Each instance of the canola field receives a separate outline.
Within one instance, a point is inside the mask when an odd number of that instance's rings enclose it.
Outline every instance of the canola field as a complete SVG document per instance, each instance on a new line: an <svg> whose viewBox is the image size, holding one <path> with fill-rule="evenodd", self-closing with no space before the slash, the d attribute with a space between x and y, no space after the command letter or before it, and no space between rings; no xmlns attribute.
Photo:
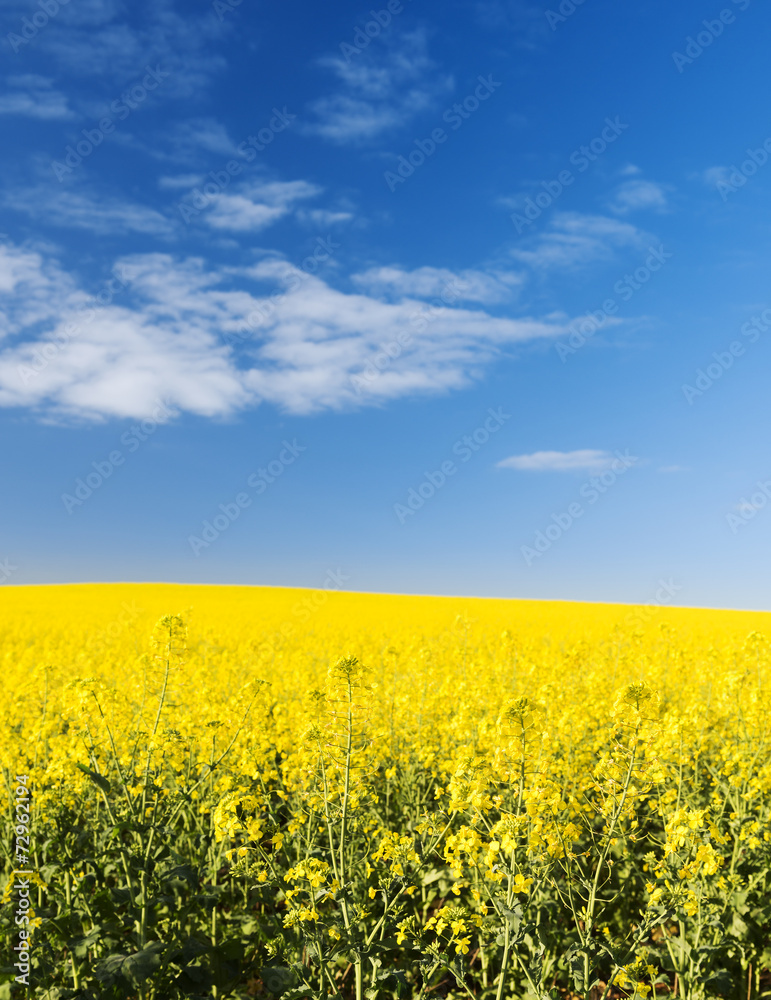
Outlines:
<svg viewBox="0 0 771 1000"><path fill-rule="evenodd" d="M0 614L3 695L3 876L0 998L150 998L213 997L372 1000L671 997L771 997L771 615L754 613L586 604L389 596L267 588L155 585L3 587Z"/></svg>

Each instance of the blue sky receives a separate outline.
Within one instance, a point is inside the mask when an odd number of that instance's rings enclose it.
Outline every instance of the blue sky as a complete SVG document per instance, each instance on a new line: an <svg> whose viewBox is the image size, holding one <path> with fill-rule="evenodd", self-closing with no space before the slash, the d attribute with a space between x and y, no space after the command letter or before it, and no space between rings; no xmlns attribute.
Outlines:
<svg viewBox="0 0 771 1000"><path fill-rule="evenodd" d="M771 120L765 112L769 11L756 0L618 5L605 0L554 3L393 1L375 6L235 3L11 0L2 6L0 234L0 412L3 464L0 576L5 584L123 580L266 584L380 591L768 608L771 596L766 560L771 533L771 451L768 446L768 378L771 353Z"/></svg>

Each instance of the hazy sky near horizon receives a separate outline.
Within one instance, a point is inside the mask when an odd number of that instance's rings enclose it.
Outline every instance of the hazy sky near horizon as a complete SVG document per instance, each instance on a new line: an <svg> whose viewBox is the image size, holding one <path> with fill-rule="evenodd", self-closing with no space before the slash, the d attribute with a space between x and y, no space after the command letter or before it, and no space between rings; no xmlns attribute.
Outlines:
<svg viewBox="0 0 771 1000"><path fill-rule="evenodd" d="M771 453L768 443L771 344L771 120L765 110L770 12L757 1L644 3L393 0L370 5L237 1L7 0L0 11L0 425L3 459L0 583L116 580L267 584L379 591L766 608L770 607Z"/></svg>

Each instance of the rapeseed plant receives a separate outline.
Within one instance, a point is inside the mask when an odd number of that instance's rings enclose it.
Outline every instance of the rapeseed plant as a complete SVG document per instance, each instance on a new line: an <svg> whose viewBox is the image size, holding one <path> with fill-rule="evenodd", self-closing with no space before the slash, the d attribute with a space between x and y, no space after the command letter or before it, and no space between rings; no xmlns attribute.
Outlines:
<svg viewBox="0 0 771 1000"><path fill-rule="evenodd" d="M771 783L770 618L761 614L658 608L632 620L626 607L329 593L317 612L297 590L105 585L4 589L2 667L7 680L0 759L6 783L5 882L0 918L8 957L16 941L15 809L15 776L28 775L32 978L28 996L51 998L281 997L287 1000L462 997L496 1000L676 996L693 1000L717 996L757 1000L771 990ZM0 997L17 995L7 960Z"/></svg>

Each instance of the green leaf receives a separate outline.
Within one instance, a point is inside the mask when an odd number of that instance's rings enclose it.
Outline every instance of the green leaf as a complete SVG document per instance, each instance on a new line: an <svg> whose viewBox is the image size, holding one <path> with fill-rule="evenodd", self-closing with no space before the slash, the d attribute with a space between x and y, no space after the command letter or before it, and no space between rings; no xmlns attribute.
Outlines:
<svg viewBox="0 0 771 1000"><path fill-rule="evenodd" d="M193 888L197 888L199 883L199 878L198 871L189 864L179 864L167 870L160 874L159 879L163 882L169 881L179 883L185 882Z"/></svg>
<svg viewBox="0 0 771 1000"><path fill-rule="evenodd" d="M515 933L519 931L523 915L523 908L521 904L511 909L504 907L501 908L504 915Z"/></svg>
<svg viewBox="0 0 771 1000"><path fill-rule="evenodd" d="M116 981L121 978L126 979L134 985L142 984L160 965L160 953L165 948L162 942L155 942L142 950L130 955L116 954L108 957L99 963L94 969L94 976L107 985L114 985Z"/></svg>
<svg viewBox="0 0 771 1000"><path fill-rule="evenodd" d="M710 991L720 994L729 994L734 986L734 981L730 972L726 969L719 969L713 974L703 980L704 984L710 987Z"/></svg>
<svg viewBox="0 0 771 1000"><path fill-rule="evenodd" d="M201 966L193 965L188 965L183 968L182 973L194 983L199 984L206 982L209 977L208 973Z"/></svg>
<svg viewBox="0 0 771 1000"><path fill-rule="evenodd" d="M109 793L111 788L110 783L104 776L90 769L79 763L77 763L77 767L91 778L94 783L105 793Z"/></svg>
<svg viewBox="0 0 771 1000"><path fill-rule="evenodd" d="M297 980L295 974L292 969L282 966L269 966L261 968L260 976L265 986L269 992L277 996L282 996L297 985Z"/></svg>
<svg viewBox="0 0 771 1000"><path fill-rule="evenodd" d="M133 982L139 984L144 983L155 970L161 966L161 953L164 949L164 944L160 942L155 942L142 950L131 955L124 961L123 974Z"/></svg>
<svg viewBox="0 0 771 1000"><path fill-rule="evenodd" d="M188 962L193 958L197 957L209 951L210 947L208 942L192 937L188 937L185 941L182 950L182 954L184 962Z"/></svg>
<svg viewBox="0 0 771 1000"><path fill-rule="evenodd" d="M77 959L81 959L85 958L89 949L101 938L101 926L95 925L88 935L71 939L66 943Z"/></svg>

